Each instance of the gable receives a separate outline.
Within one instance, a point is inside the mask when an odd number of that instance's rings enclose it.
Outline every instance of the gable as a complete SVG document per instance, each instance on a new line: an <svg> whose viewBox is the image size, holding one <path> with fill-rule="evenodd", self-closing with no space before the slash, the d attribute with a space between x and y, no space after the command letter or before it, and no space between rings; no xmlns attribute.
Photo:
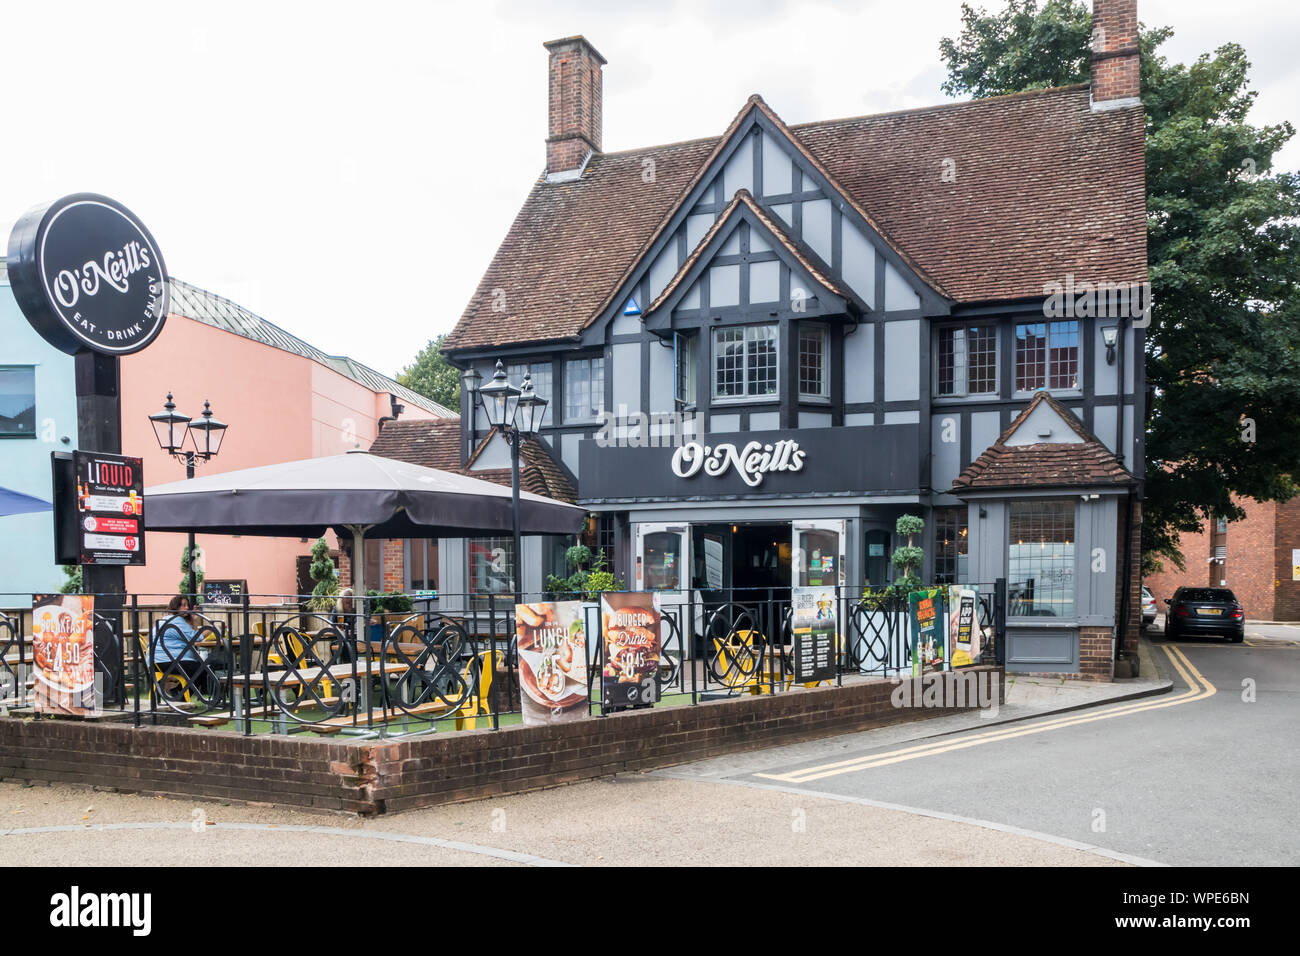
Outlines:
<svg viewBox="0 0 1300 956"><path fill-rule="evenodd" d="M815 260L821 272L844 281L855 299L867 312L929 309L942 315L948 305L931 281L914 270L818 164L801 150L781 120L755 95L738 115L687 193L604 310L581 335L584 342L602 341L608 321L622 314L628 301L643 303L658 299L742 190L780 222L783 231Z"/></svg>
<svg viewBox="0 0 1300 956"><path fill-rule="evenodd" d="M665 329L671 326L670 316L703 310L746 312L760 309L767 314L794 311L794 300L798 300L797 312L811 317L823 314L861 313L866 307L842 284L829 275L825 266L810 255L761 207L742 187L643 316L649 329Z"/></svg>
<svg viewBox="0 0 1300 956"><path fill-rule="evenodd" d="M1067 419L1076 418L1069 410L1062 411L1048 402L1041 402L1031 409L1015 429L1004 440L1004 444L1011 447L1050 443L1057 444L1081 444L1086 440Z"/></svg>

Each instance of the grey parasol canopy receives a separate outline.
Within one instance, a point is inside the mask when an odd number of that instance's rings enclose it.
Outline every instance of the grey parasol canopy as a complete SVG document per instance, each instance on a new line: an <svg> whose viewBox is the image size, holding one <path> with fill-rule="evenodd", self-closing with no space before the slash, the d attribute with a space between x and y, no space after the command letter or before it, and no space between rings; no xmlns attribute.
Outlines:
<svg viewBox="0 0 1300 956"><path fill-rule="evenodd" d="M292 537L317 537L327 529L352 536L355 554L360 554L365 537L396 538L464 537L512 531L512 489L498 484L357 451L338 455L295 461L209 475L146 488L144 517L147 530ZM584 509L529 493L520 492L521 534L573 534L579 530L587 514ZM364 595L364 561L354 561L357 594Z"/></svg>

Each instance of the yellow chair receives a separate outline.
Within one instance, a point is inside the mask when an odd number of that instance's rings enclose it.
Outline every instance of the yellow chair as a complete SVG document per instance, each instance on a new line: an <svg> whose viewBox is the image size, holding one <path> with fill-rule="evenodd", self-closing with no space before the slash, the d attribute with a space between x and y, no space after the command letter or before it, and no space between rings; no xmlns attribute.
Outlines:
<svg viewBox="0 0 1300 956"><path fill-rule="evenodd" d="M489 693L497 666L504 666L505 659L503 650L480 652L474 659L478 665L478 684L477 693L471 696L470 700L456 711L456 729L476 729L478 717L490 717ZM472 681L475 664L471 662L463 673L463 679L468 683Z"/></svg>
<svg viewBox="0 0 1300 956"><path fill-rule="evenodd" d="M153 683L158 689L160 694L165 694L167 683L173 683L181 691L183 702L192 703L193 695L188 677L181 673L166 673L163 667L159 666L150 653L150 642L148 632L137 632L138 641L146 666L152 666L153 672Z"/></svg>

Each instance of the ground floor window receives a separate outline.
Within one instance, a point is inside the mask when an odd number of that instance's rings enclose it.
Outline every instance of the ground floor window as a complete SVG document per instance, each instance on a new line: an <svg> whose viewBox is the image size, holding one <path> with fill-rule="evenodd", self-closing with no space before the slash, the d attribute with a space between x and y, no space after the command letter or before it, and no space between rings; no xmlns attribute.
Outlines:
<svg viewBox="0 0 1300 956"><path fill-rule="evenodd" d="M938 508L934 510L935 557L934 566L934 583L939 584L967 583L968 565L968 533L967 510L965 506Z"/></svg>
<svg viewBox="0 0 1300 956"><path fill-rule="evenodd" d="M383 583L384 579L383 544L383 539L364 539L364 586L367 592L372 590L380 593L384 591Z"/></svg>
<svg viewBox="0 0 1300 956"><path fill-rule="evenodd" d="M1072 501L1032 500L1014 502L1010 505L1008 583L1008 612L1010 616L1029 617L1050 617L1071 619L1075 616L1074 545L1075 538L1074 505Z"/></svg>
<svg viewBox="0 0 1300 956"><path fill-rule="evenodd" d="M436 594L437 590L438 558L439 544L437 539L407 539L405 543L404 557L406 591L415 593Z"/></svg>
<svg viewBox="0 0 1300 956"><path fill-rule="evenodd" d="M470 593L474 599L486 601L489 595L510 595L514 593L513 577L515 564L513 538L503 536L470 539L468 548Z"/></svg>

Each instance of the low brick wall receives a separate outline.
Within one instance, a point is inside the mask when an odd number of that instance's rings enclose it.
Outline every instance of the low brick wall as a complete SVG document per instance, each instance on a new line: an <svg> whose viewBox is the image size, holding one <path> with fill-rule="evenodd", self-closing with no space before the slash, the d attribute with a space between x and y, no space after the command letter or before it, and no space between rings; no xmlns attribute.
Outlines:
<svg viewBox="0 0 1300 956"><path fill-rule="evenodd" d="M373 814L557 786L621 772L649 770L713 756L861 730L953 712L959 702L951 675L929 688L912 681L912 700L929 706L895 707L891 699L899 681L866 681L790 693L630 712L560 725L441 733L396 740L329 740L278 735L247 737L221 731L52 720L0 719L0 779L71 783L134 791ZM999 682L999 699L1003 699L1005 677L998 668L971 668L961 673ZM973 693L960 701L967 710L977 705Z"/></svg>

